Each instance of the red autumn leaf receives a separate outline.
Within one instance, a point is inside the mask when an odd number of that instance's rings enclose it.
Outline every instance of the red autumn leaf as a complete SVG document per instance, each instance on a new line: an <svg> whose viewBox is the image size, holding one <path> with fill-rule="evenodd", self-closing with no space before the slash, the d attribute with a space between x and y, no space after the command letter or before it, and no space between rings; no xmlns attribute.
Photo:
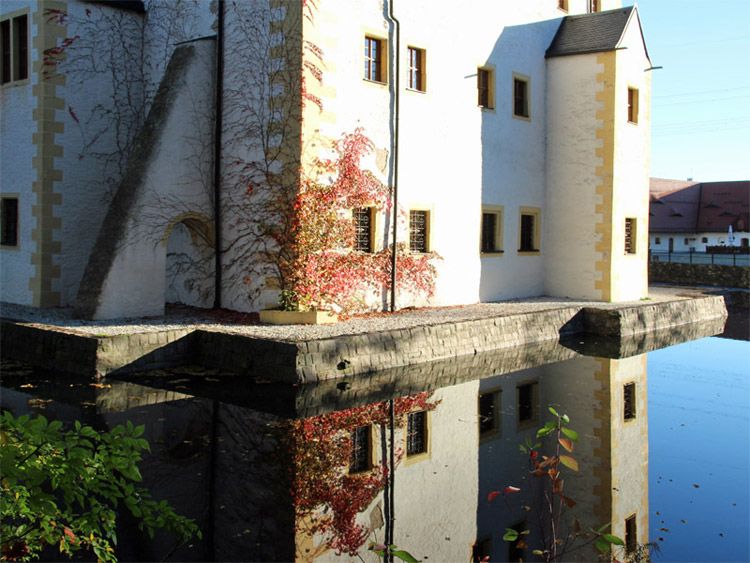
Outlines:
<svg viewBox="0 0 750 563"><path fill-rule="evenodd" d="M488 498L488 502L492 502L495 498L501 494L499 491L491 491L488 495L487 500Z"/></svg>
<svg viewBox="0 0 750 563"><path fill-rule="evenodd" d="M520 488L519 488L512 486L506 486L504 490L504 494L512 494L520 492Z"/></svg>
<svg viewBox="0 0 750 563"><path fill-rule="evenodd" d="M68 537L71 543L76 543L77 539L75 535L72 530L71 530L67 527L65 527L63 531L64 535Z"/></svg>

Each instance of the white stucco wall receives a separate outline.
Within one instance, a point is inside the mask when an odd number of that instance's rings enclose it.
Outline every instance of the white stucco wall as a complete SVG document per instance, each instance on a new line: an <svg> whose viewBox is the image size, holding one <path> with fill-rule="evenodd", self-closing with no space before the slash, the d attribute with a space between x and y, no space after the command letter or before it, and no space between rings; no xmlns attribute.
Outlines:
<svg viewBox="0 0 750 563"><path fill-rule="evenodd" d="M35 272L30 258L36 246L30 235L35 224L32 214L32 207L37 201L32 189L36 174L32 165L35 149L32 143L32 136L37 129L31 114L36 105L36 100L32 95L32 88L38 77L33 71L33 63L39 59L39 54L32 48L31 39L37 32L32 16L38 8L35 1L10 0L0 3L0 19L10 18L27 13L29 28L29 78L22 81L13 81L0 86L0 165L0 195L18 197L18 243L16 247L0 246L0 284L2 288L2 300L31 305L33 296L28 282Z"/></svg>
<svg viewBox="0 0 750 563"><path fill-rule="evenodd" d="M707 232L693 233L651 233L649 236L649 247L652 252L667 252L670 250L669 239L673 240L672 252L706 252L708 246L734 246L739 247L742 243L742 239L750 239L750 234L747 232L739 232L734 232L734 245L730 243L729 237L727 232L721 233L711 233Z"/></svg>

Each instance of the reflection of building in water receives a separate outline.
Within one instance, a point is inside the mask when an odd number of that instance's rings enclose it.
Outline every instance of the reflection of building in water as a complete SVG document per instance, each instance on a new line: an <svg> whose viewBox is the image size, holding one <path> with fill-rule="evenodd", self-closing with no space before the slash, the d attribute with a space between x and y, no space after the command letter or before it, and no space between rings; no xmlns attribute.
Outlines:
<svg viewBox="0 0 750 563"><path fill-rule="evenodd" d="M584 528L612 522L612 533L642 544L648 540L646 368L645 355L620 360L582 357L446 387L430 393L417 393L394 401L397 424L395 431L394 543L426 561L466 561L473 555L491 554L493 561L520 555L501 539L505 528L526 526L535 533L534 514L521 507L535 505L526 458L517 447L549 418L546 407L552 403L571 416L571 425L582 437L574 454L582 467L577 475L568 470L564 492L578 502L574 510ZM82 419L106 428L127 421L145 425L153 453L142 464L144 483L157 498L167 499L181 513L196 520L205 534L202 541L179 549L172 557L181 560L261 560L338 561L351 558L335 554L358 547L366 558L367 541L382 542L391 507L384 489L382 423L387 423L387 402L333 410L320 403L316 415L299 419L262 399L251 405L198 397L182 383L170 390L113 381L105 389L83 385L74 395L83 408L53 402L47 415ZM119 557L140 560L160 559L173 547L166 534L146 543L132 520L122 519ZM31 396L19 389L3 391L3 405L20 412ZM488 494L511 484L522 492L488 501ZM590 560L594 554L583 550L570 556ZM532 533L526 558L535 546Z"/></svg>
<svg viewBox="0 0 750 563"><path fill-rule="evenodd" d="M642 544L648 542L648 438L645 354L621 360L586 357L483 380L480 385L479 410L486 415L481 419L479 433L479 490L477 516L477 555L492 554L492 560L504 560L522 555L501 538L506 528L531 529L525 560L539 544L538 510L541 501L538 478L529 475L525 456L519 452L518 444L528 438L535 441L535 430L551 417L546 410L549 404L571 417L570 427L580 432L580 439L573 454L581 466L578 473L562 468L565 478L564 493L578 503L562 521L571 522L576 516L584 529L612 522L611 533L631 542ZM512 497L501 497L488 504L487 495L494 490L502 490L506 485L519 486L523 491ZM591 560L596 558L591 547L570 554L569 559ZM542 453L554 451L548 441ZM562 533L574 530L563 526Z"/></svg>

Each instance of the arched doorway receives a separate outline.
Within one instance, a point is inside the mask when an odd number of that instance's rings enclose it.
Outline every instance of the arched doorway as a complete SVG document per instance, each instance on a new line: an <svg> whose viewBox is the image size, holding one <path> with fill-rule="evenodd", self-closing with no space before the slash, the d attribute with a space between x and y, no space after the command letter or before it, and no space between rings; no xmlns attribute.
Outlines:
<svg viewBox="0 0 750 563"><path fill-rule="evenodd" d="M165 279L165 303L170 304L182 304L205 308L212 307L214 292L214 238L212 224L208 218L199 214L190 213L182 215L173 221L166 231L164 241L166 245Z"/></svg>

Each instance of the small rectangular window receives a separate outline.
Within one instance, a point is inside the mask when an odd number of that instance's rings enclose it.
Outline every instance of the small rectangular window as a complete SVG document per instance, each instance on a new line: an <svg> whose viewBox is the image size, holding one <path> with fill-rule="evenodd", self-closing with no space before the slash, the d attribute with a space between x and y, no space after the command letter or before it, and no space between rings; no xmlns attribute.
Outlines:
<svg viewBox="0 0 750 563"><path fill-rule="evenodd" d="M371 432L371 427L369 425L359 427L351 432L351 450L349 472L353 473L365 471L371 468L372 453Z"/></svg>
<svg viewBox="0 0 750 563"><path fill-rule="evenodd" d="M629 516L625 521L625 548L627 553L634 553L638 547L637 531L636 514Z"/></svg>
<svg viewBox="0 0 750 563"><path fill-rule="evenodd" d="M477 68L478 107L489 109L494 109L494 73L492 69L484 68Z"/></svg>
<svg viewBox="0 0 750 563"><path fill-rule="evenodd" d="M410 210L409 221L409 239L410 251L416 253L425 253L429 251L428 243L429 225L429 215L428 211L420 210Z"/></svg>
<svg viewBox="0 0 750 563"><path fill-rule="evenodd" d="M706 237L702 237L701 242L704 243L708 243L708 238Z"/></svg>
<svg viewBox="0 0 750 563"><path fill-rule="evenodd" d="M515 76L513 80L514 88L514 116L519 117L528 118L530 117L529 104L529 81Z"/></svg>
<svg viewBox="0 0 750 563"><path fill-rule="evenodd" d="M409 61L409 76L408 87L413 90L424 92L426 90L425 69L425 51L419 48L409 47L408 49Z"/></svg>
<svg viewBox="0 0 750 563"><path fill-rule="evenodd" d="M625 254L636 254L636 218L625 218Z"/></svg>
<svg viewBox="0 0 750 563"><path fill-rule="evenodd" d="M482 215L480 253L498 253L502 252L502 211L498 209L484 209Z"/></svg>
<svg viewBox="0 0 750 563"><path fill-rule="evenodd" d="M689 240L691 239L687 238L684 238L684 245L689 245Z"/></svg>
<svg viewBox="0 0 750 563"><path fill-rule="evenodd" d="M639 91L634 88L628 88L628 121L631 123L636 124L638 123L639 101Z"/></svg>
<svg viewBox="0 0 750 563"><path fill-rule="evenodd" d="M568 0L558 0L558 8L566 12L568 11Z"/></svg>
<svg viewBox="0 0 750 563"><path fill-rule="evenodd" d="M537 405L538 397L538 382L533 382L517 386L517 410L519 423L535 421L538 416L538 409Z"/></svg>
<svg viewBox="0 0 750 563"><path fill-rule="evenodd" d="M636 388L635 383L630 383L625 385L624 386L624 420L636 419Z"/></svg>
<svg viewBox="0 0 750 563"><path fill-rule="evenodd" d="M496 433L499 429L500 394L498 391L479 394L478 403L479 431L480 438Z"/></svg>
<svg viewBox="0 0 750 563"><path fill-rule="evenodd" d="M365 38L365 70L364 77L368 80L378 82L385 82L385 40L367 36Z"/></svg>
<svg viewBox="0 0 750 563"><path fill-rule="evenodd" d="M407 456L411 456L428 452L427 419L427 411L420 411L408 414L407 427Z"/></svg>
<svg viewBox="0 0 750 563"><path fill-rule="evenodd" d="M4 246L18 246L18 198L3 197L0 202L0 219L2 223L0 227L1 236L0 240L0 244Z"/></svg>
<svg viewBox="0 0 750 563"><path fill-rule="evenodd" d="M370 207L358 208L353 210L354 236L354 250L362 252L373 252L373 244L374 240L373 231L373 222L374 209Z"/></svg>
<svg viewBox="0 0 750 563"><path fill-rule="evenodd" d="M660 237L655 237L655 243L656 245L660 245L661 244L661 240Z"/></svg>
<svg viewBox="0 0 750 563"><path fill-rule="evenodd" d="M599 0L589 0L589 11L590 13L594 13L599 12L601 8Z"/></svg>

